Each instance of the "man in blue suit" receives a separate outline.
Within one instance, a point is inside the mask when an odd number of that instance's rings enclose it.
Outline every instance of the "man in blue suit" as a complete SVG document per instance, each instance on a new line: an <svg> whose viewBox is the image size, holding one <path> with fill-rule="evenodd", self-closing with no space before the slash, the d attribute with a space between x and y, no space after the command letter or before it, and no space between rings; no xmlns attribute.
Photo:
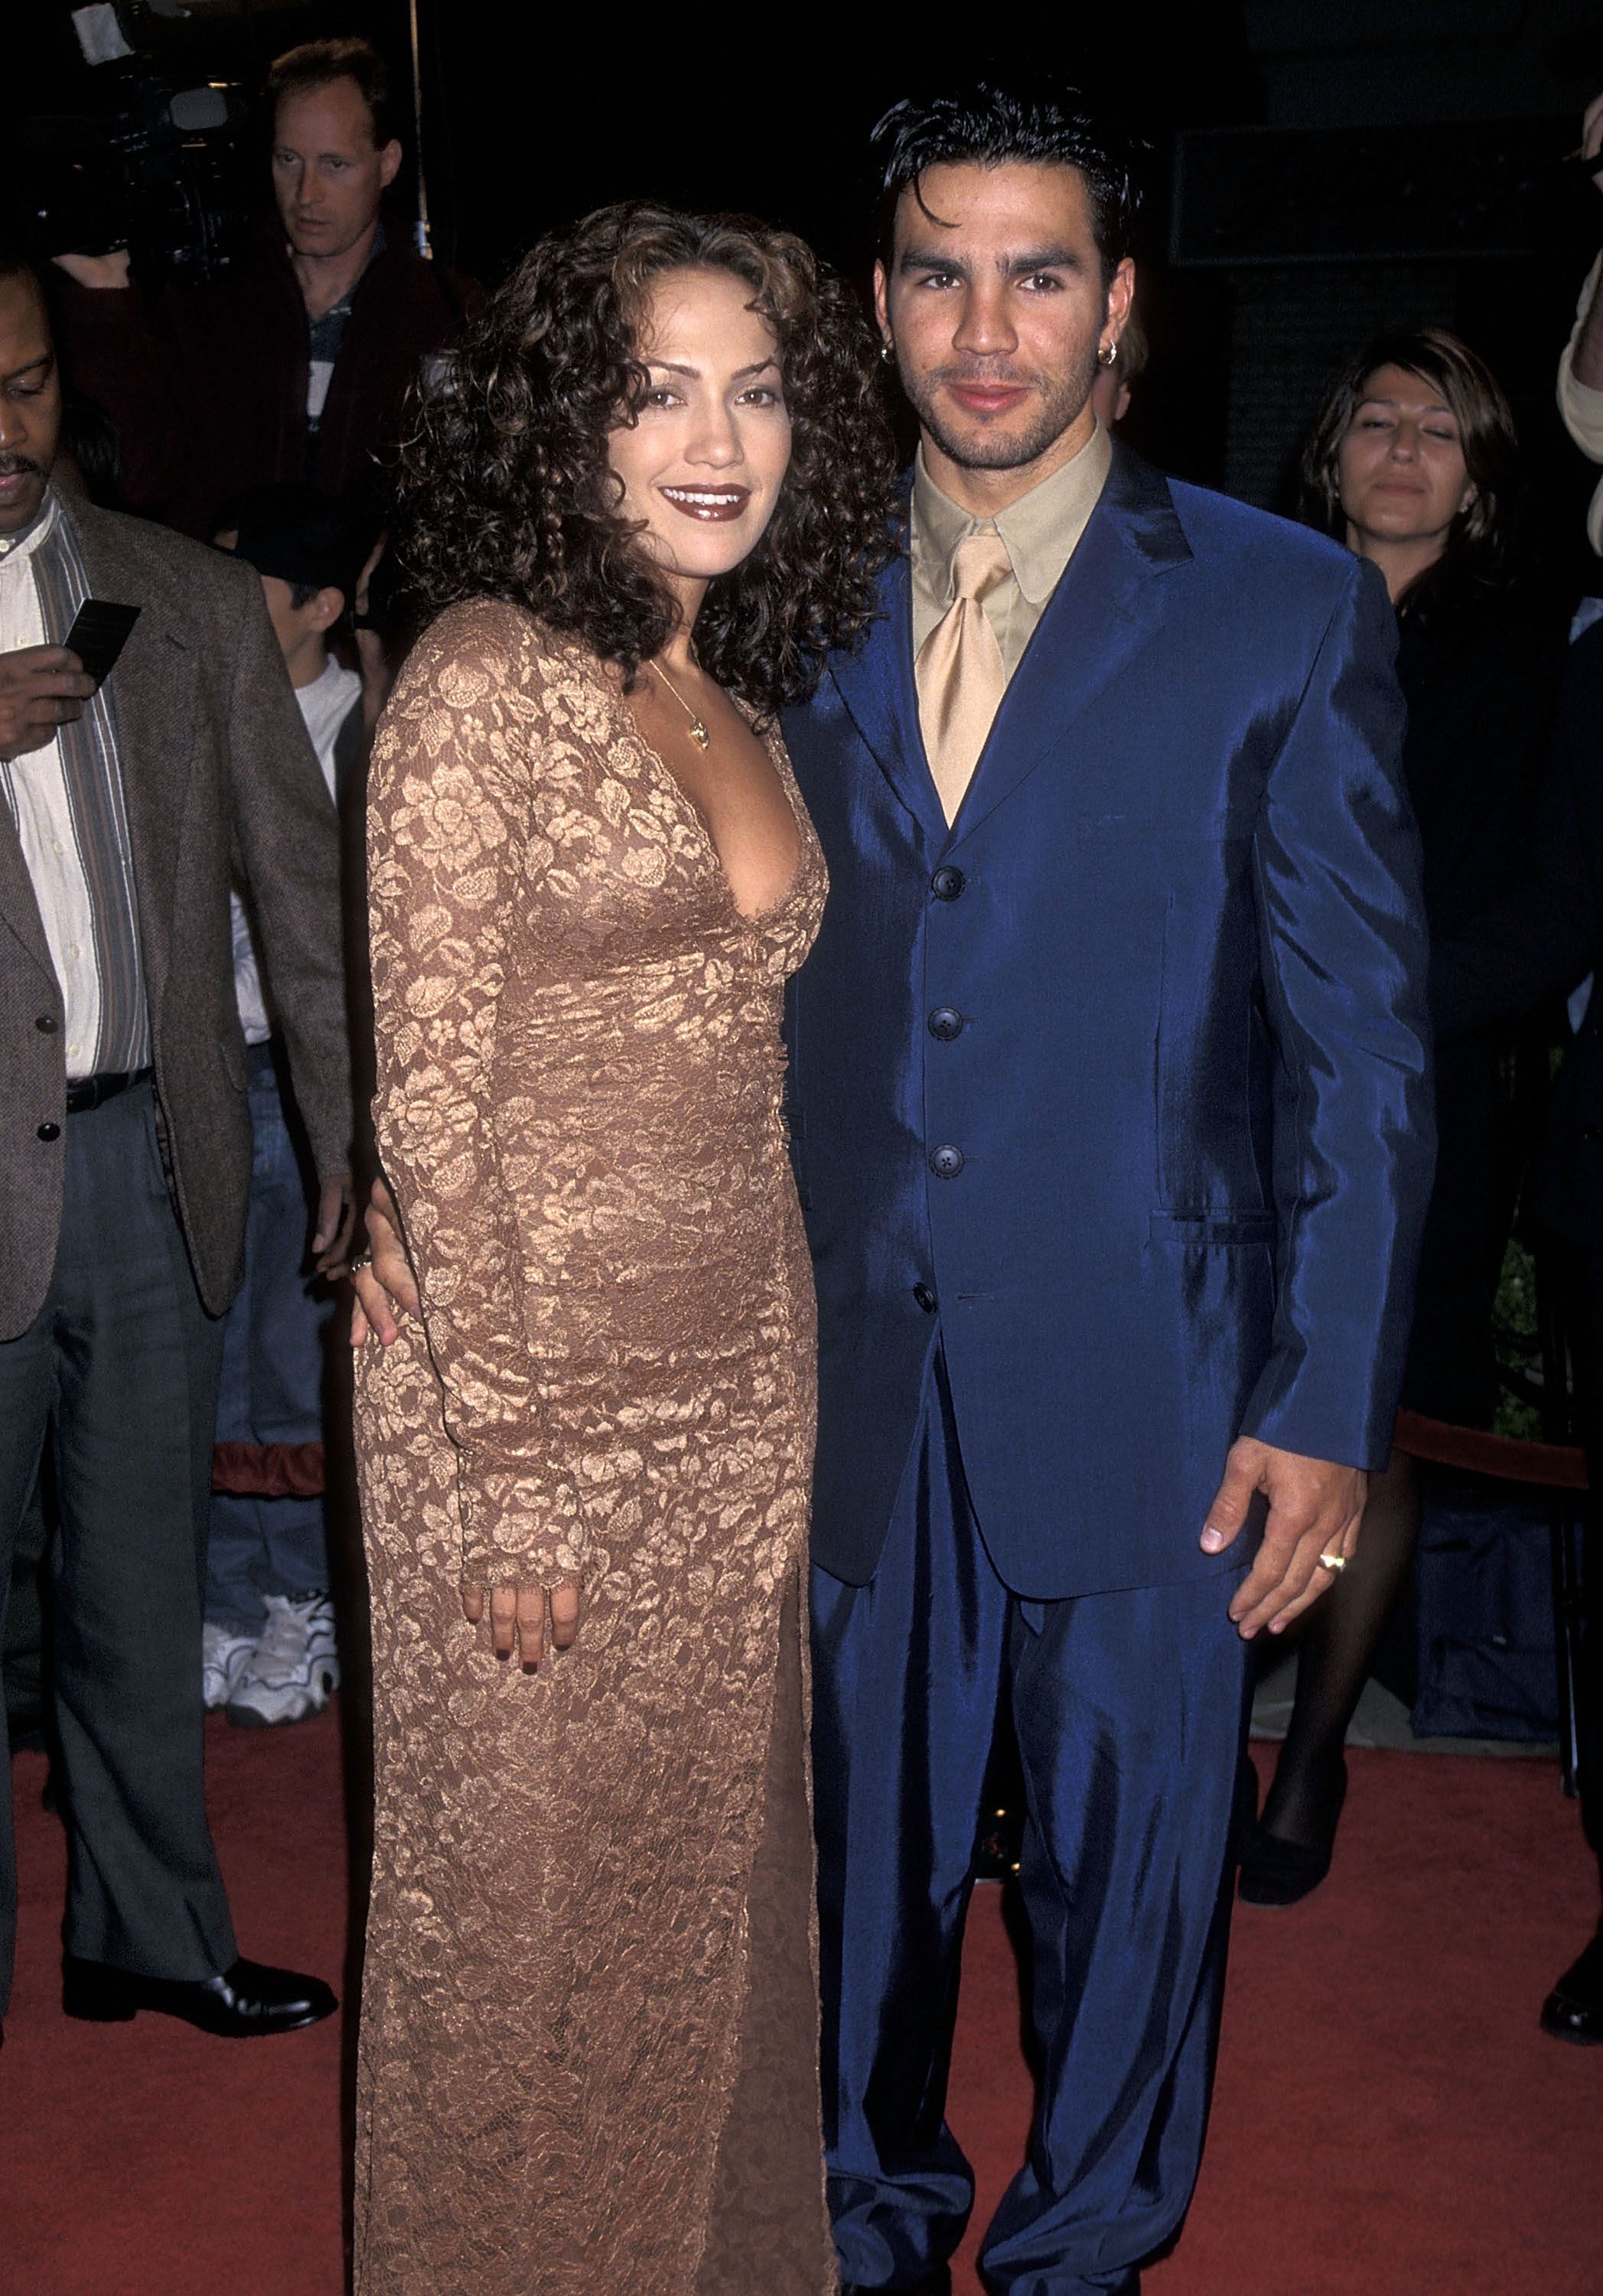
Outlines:
<svg viewBox="0 0 1603 2296"><path fill-rule="evenodd" d="M889 231L876 287L882 337L921 422L904 555L885 577L882 619L784 730L831 870L830 903L789 1010L795 1155L820 1288L822 1377L814 1539L815 1739L830 2205L847 2289L941 2289L972 2202L972 2177L942 2112L973 1848L998 1709L1010 1710L1027 1785L1021 1885L1033 1941L1031 2009L1044 2074L1027 2156L987 2233L981 2268L995 2296L1125 2292L1185 2214L1204 2137L1223 1971L1233 1784L1246 1724L1248 1642L1296 1616L1354 1555L1367 1471L1386 1462L1432 1151L1417 843L1401 790L1394 617L1374 572L1321 538L1159 475L1098 430L1089 397L1131 308L1131 174L1115 140L1077 104L980 91L961 100L898 106L879 129Z"/></svg>

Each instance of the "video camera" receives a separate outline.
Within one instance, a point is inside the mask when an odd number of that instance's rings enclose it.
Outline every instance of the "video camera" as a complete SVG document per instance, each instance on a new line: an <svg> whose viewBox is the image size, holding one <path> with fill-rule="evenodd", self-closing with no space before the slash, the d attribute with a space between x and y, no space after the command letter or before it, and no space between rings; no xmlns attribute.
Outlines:
<svg viewBox="0 0 1603 2296"><path fill-rule="evenodd" d="M210 81L177 89L130 45L117 6L97 4L75 9L71 18L96 108L84 114L37 116L20 123L32 253L41 260L67 251L98 255L127 247L140 274L200 285L226 268L247 238L252 209L247 97L237 83ZM137 22L137 2L124 12Z"/></svg>

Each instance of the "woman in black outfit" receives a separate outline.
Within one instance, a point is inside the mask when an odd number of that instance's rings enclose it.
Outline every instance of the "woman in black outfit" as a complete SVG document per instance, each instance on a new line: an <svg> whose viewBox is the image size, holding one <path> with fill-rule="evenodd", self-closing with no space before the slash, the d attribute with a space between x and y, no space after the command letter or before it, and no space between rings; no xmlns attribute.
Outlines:
<svg viewBox="0 0 1603 2296"><path fill-rule="evenodd" d="M1460 935L1517 874L1528 853L1535 784L1566 644L1563 621L1534 603L1509 570L1509 529L1517 464L1512 416L1496 381L1465 343L1428 327L1387 334L1367 346L1334 382L1303 455L1305 515L1379 567L1399 619L1398 674L1410 709L1403 761L1423 842L1425 902L1433 944ZM1241 1896L1251 1902L1282 1906L1306 1895L1327 1873L1346 1784L1343 1743L1385 1622L1411 1565L1420 1515L1413 1461L1396 1452L1386 1472L1371 1480L1359 1551L1340 1583L1312 1614L1301 1645L1295 1711L1261 1819L1242 1856ZM1499 1172L1498 1039L1484 1029L1443 1047L1437 1058L1438 1168L1423 1247L1403 1401L1411 1409L1466 1426L1488 1425L1497 1395L1492 1314L1505 1239L1507 1200Z"/></svg>

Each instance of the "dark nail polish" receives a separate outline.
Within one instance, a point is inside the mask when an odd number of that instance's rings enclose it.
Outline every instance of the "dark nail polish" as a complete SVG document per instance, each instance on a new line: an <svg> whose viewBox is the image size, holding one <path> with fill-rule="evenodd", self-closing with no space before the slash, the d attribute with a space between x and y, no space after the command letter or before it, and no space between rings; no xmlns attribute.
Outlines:
<svg viewBox="0 0 1603 2296"><path fill-rule="evenodd" d="M538 1661L527 1661L522 1662L522 1671L527 1675L536 1675L538 1670Z"/></svg>

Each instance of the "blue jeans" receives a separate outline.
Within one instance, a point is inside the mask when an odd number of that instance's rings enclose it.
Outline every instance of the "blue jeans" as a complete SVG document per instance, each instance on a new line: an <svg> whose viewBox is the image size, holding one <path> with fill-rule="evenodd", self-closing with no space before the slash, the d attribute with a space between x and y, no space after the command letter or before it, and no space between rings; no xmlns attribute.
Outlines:
<svg viewBox="0 0 1603 2296"><path fill-rule="evenodd" d="M249 1096L254 1144L243 1282L225 1321L217 1440L291 1444L323 1439L323 1336L334 1305L329 1289L309 1272L308 1244L315 1204L311 1180L287 1117L270 1045L249 1048ZM323 1499L290 1496L266 1498L217 1493L211 1501L206 1603L207 1620L231 1632L256 1633L265 1622L262 1597L327 1590L329 1580Z"/></svg>

